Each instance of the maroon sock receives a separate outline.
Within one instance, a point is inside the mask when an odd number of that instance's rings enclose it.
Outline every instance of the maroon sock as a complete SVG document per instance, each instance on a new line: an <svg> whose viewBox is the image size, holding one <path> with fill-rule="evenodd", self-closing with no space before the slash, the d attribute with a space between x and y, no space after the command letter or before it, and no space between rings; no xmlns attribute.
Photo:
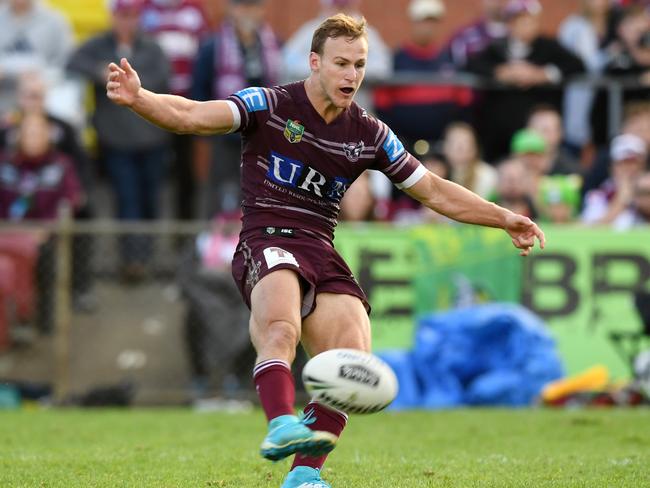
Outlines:
<svg viewBox="0 0 650 488"><path fill-rule="evenodd" d="M305 415L315 418L314 423L308 425L310 429L314 430L330 432L338 437L346 426L348 416L341 412L334 410L316 402L311 402L305 407L304 411ZM301 454L296 454L291 470L298 466L308 466L317 469L321 469L327 459L327 455L316 457L305 456Z"/></svg>
<svg viewBox="0 0 650 488"><path fill-rule="evenodd" d="M263 409L269 421L281 415L294 415L295 390L294 379L289 366L285 361L272 359L261 362L254 367L253 374L255 386Z"/></svg>

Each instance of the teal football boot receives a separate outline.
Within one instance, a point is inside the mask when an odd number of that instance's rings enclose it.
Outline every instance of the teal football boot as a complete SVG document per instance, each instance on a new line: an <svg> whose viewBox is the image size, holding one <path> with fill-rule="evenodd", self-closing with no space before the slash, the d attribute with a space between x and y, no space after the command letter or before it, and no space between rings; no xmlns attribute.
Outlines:
<svg viewBox="0 0 650 488"><path fill-rule="evenodd" d="M303 419L293 415L283 415L273 419L269 422L268 433L261 445L260 452L264 458L274 461L278 461L298 452L311 457L319 457L331 451L334 447L338 438L334 434L324 431L313 431L308 427L315 419L307 417Z"/></svg>
<svg viewBox="0 0 650 488"><path fill-rule="evenodd" d="M314 468L303 466L297 466L288 474L281 488L331 488L331 485L320 478L320 471Z"/></svg>

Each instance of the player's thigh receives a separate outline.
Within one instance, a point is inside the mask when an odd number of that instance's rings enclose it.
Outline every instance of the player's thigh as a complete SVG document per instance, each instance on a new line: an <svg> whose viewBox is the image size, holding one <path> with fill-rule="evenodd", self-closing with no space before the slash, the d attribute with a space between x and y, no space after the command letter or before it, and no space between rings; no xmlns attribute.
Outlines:
<svg viewBox="0 0 650 488"><path fill-rule="evenodd" d="M264 338L268 331L269 326L275 323L282 323L293 328L297 339L300 338L301 315L300 317L302 294L298 276L294 271L287 269L279 269L264 276L254 287L251 292L251 312L250 325L252 342Z"/></svg>
<svg viewBox="0 0 650 488"><path fill-rule="evenodd" d="M357 297L351 295L328 293L319 293L316 298L316 306L315 311L303 320L302 333L302 342L308 354L312 356L324 351L336 348L350 348L369 351L371 346L371 331L369 317L361 300Z"/></svg>

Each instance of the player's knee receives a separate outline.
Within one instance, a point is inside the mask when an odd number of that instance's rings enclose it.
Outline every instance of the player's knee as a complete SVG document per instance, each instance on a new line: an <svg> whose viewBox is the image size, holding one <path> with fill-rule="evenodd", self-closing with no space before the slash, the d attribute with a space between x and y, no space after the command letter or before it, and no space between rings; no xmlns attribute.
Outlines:
<svg viewBox="0 0 650 488"><path fill-rule="evenodd" d="M261 326L258 335L258 341L261 347L283 350L295 350L300 339L298 327L290 322L282 320L275 320Z"/></svg>

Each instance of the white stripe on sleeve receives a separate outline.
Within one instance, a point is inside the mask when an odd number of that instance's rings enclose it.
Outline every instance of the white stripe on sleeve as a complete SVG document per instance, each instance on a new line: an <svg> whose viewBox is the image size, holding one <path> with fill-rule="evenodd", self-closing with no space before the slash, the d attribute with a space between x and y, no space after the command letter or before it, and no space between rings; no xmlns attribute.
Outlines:
<svg viewBox="0 0 650 488"><path fill-rule="evenodd" d="M421 163L412 174L405 180L401 183L394 184L399 189L406 189L411 187L417 183L428 171Z"/></svg>
<svg viewBox="0 0 650 488"><path fill-rule="evenodd" d="M232 113L233 117L233 125L231 129L226 133L232 133L239 129L241 124L241 118L238 107L234 102L230 100L226 100L226 104L227 103Z"/></svg>

